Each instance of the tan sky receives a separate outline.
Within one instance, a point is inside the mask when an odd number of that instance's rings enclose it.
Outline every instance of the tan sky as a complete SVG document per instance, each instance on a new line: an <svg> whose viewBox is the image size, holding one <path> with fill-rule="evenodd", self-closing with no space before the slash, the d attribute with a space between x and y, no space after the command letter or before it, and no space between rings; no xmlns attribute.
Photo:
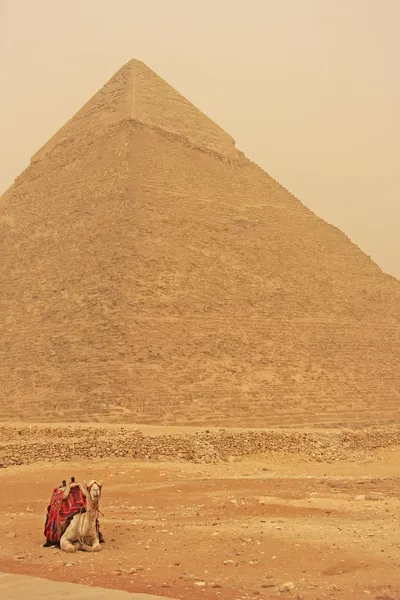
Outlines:
<svg viewBox="0 0 400 600"><path fill-rule="evenodd" d="M240 149L282 183L319 216L339 227L386 271L400 278L400 204L399 200L400 180L400 0L188 0L0 0L0 191L5 190L28 163L30 156L130 58L140 58L232 135Z"/></svg>

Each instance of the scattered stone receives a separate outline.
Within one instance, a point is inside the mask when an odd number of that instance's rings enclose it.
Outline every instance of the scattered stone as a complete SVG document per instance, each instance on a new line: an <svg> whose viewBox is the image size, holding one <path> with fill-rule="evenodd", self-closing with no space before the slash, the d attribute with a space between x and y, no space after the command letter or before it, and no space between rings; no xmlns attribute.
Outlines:
<svg viewBox="0 0 400 600"><path fill-rule="evenodd" d="M287 455L297 453L324 460L356 460L361 455L364 459L373 456L374 449L400 447L400 430L374 427L352 431L348 430L340 430L323 434L273 430L233 432L225 429L204 431L194 436L181 433L150 436L136 430L128 431L117 427L111 431L99 424L95 427L50 425L45 428L38 425L15 426L11 423L0 427L1 454L0 459L1 467L29 464L51 460L48 456L57 457L61 462L71 460L71 437L75 438L72 447L74 457L85 458L93 458L93 451L101 458L116 457L136 458L141 460L181 458L190 462L214 464L226 460L236 462L246 456L258 455L278 449ZM349 482L340 480L328 482L322 481L333 488L349 488ZM91 446L86 443L88 438L96 439L96 444ZM244 478L250 474L243 473Z"/></svg>
<svg viewBox="0 0 400 600"><path fill-rule="evenodd" d="M207 584L203 581L196 581L195 580L194 585L199 587L203 587Z"/></svg>
<svg viewBox="0 0 400 600"><path fill-rule="evenodd" d="M283 592L287 592L292 590L295 588L295 584L292 582L287 582L279 586L279 591L283 593Z"/></svg>
<svg viewBox="0 0 400 600"><path fill-rule="evenodd" d="M10 532L6 533L5 537L8 538L13 538L17 537L17 534L14 532Z"/></svg>

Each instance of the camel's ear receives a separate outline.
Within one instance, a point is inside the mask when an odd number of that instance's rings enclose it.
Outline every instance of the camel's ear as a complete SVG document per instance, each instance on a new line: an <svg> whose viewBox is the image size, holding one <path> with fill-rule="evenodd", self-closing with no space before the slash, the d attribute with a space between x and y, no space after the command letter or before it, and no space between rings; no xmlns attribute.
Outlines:
<svg viewBox="0 0 400 600"><path fill-rule="evenodd" d="M86 489L88 489L87 484L87 483L85 480L83 483L83 487Z"/></svg>
<svg viewBox="0 0 400 600"><path fill-rule="evenodd" d="M100 480L98 483L99 488L101 489L103 485L103 482Z"/></svg>

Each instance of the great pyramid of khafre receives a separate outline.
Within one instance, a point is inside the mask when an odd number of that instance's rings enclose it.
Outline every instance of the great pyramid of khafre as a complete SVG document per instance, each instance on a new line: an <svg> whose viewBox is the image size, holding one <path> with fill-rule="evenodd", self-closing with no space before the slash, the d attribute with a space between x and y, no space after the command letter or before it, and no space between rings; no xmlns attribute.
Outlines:
<svg viewBox="0 0 400 600"><path fill-rule="evenodd" d="M123 66L95 96L33 156L30 164L0 200L0 420L85 421L256 426L391 421L400 415L400 283L382 270L338 229L324 222L235 147L233 139L141 62L133 60Z"/></svg>

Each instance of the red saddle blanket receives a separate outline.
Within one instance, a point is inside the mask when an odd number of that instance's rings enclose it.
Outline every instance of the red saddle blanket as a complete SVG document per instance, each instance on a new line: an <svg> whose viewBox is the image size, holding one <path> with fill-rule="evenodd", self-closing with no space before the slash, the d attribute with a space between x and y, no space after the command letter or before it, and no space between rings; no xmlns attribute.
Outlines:
<svg viewBox="0 0 400 600"><path fill-rule="evenodd" d="M76 485L71 488L67 497L63 498L65 488L55 488L48 506L44 530L44 535L46 538L46 542L45 546L58 545L63 534L74 516L79 513L86 512L86 498L82 492L79 485ZM97 528L100 541L104 541L99 530L99 524L97 519Z"/></svg>

